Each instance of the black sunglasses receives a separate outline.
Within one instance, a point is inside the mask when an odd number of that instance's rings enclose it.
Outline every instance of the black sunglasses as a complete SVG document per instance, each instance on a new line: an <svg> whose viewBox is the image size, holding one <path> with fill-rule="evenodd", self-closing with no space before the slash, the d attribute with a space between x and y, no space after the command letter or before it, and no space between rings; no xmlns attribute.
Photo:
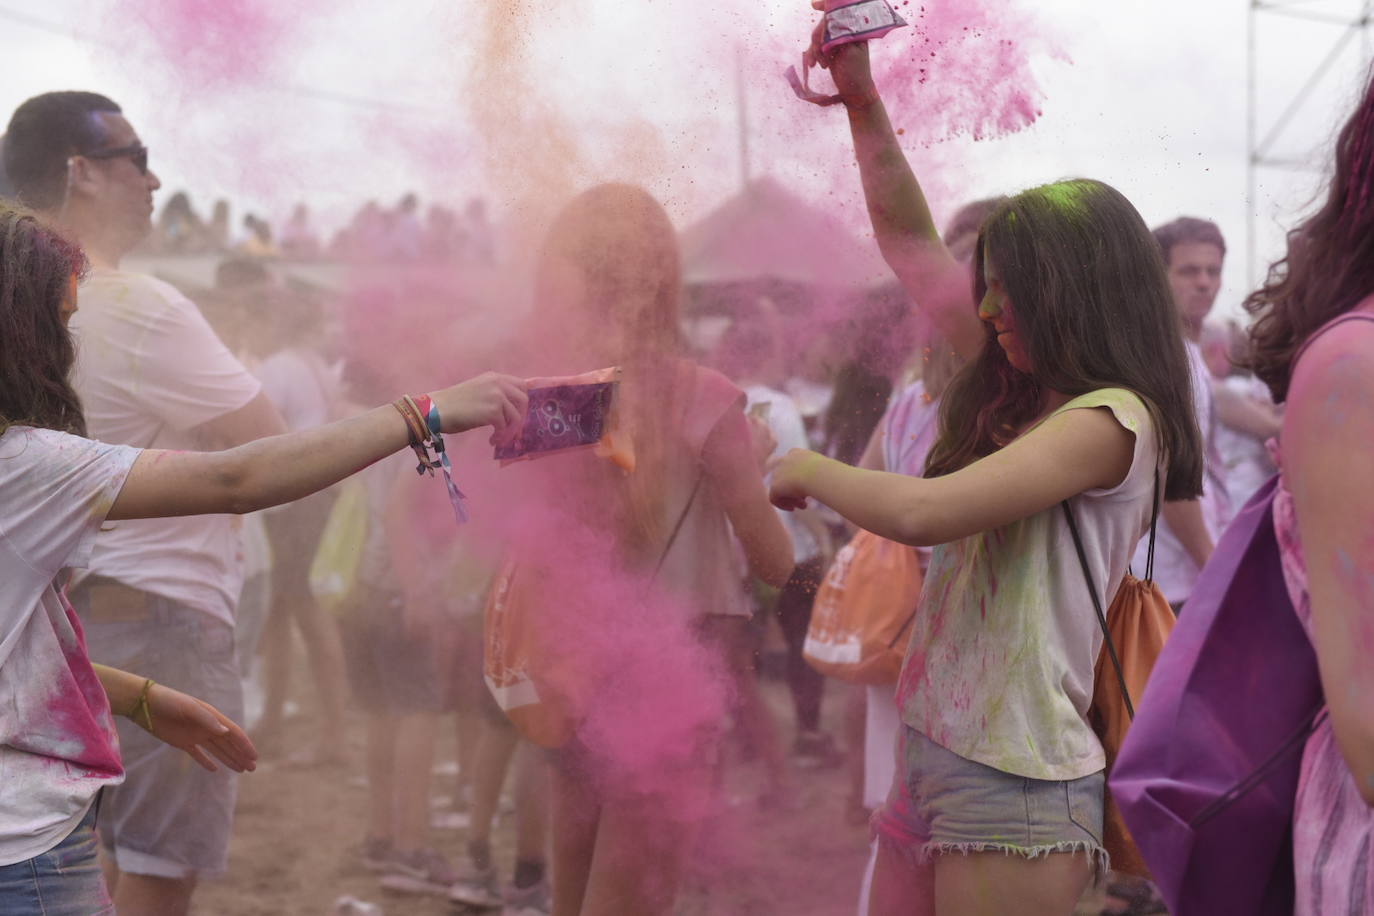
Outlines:
<svg viewBox="0 0 1374 916"><path fill-rule="evenodd" d="M94 151L81 154L87 159L104 160L128 157L140 173L146 175L148 170L148 148L140 143L127 146Z"/></svg>

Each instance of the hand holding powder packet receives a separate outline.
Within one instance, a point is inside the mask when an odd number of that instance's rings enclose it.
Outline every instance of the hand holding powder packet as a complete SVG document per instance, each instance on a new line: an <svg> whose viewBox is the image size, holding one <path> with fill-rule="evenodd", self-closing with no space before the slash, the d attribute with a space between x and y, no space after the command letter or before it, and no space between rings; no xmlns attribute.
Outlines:
<svg viewBox="0 0 1374 916"><path fill-rule="evenodd" d="M822 53L829 54L837 47L846 43L879 39L892 30L908 25L885 0L827 0L825 16L825 31L821 47Z"/></svg>
<svg viewBox="0 0 1374 916"><path fill-rule="evenodd" d="M524 424L513 440L496 448L495 456L503 465L517 461L543 457L572 449L595 447L600 455L610 458L628 471L633 469L633 455L627 451L628 442L618 432L615 411L615 398L622 372L620 368L609 368L574 376L527 379L529 404Z"/></svg>
<svg viewBox="0 0 1374 916"><path fill-rule="evenodd" d="M881 38L893 30L907 25L906 21L892 9L887 0L826 0L823 29L818 38L821 53L828 55L836 48L845 44ZM784 74L792 89L799 99L824 107L841 103L841 96L818 93L810 88L808 78L809 68L807 60L799 73L796 67L790 65Z"/></svg>

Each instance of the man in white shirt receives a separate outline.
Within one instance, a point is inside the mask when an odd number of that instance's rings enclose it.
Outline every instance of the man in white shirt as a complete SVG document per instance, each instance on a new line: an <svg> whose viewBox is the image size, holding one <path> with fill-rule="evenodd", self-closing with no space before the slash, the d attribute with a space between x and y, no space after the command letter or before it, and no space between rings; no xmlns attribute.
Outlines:
<svg viewBox="0 0 1374 916"><path fill-rule="evenodd" d="M1162 503L1153 574L1167 600L1177 609L1185 602L1199 573L1212 552L1229 504L1216 447L1217 402L1213 392L1211 376L1199 344L1204 322L1219 293L1226 244L1215 222L1182 216L1153 230L1166 264L1169 283L1182 323L1192 376L1194 406L1206 453L1203 493L1199 499ZM1132 563L1139 574L1146 570L1147 544L1143 538Z"/></svg>
<svg viewBox="0 0 1374 916"><path fill-rule="evenodd" d="M83 247L91 264L71 325L80 348L75 380L93 439L145 448L222 449L286 430L256 381L218 339L194 304L161 280L120 270L120 259L151 231L152 197L161 184L148 165L148 151L114 102L92 92L54 92L31 98L15 111L6 136L5 164L19 197ZM87 577L72 587L72 599L85 620L89 655L98 662L137 669L157 681L206 699L232 718L242 719L242 695L234 653L233 620L242 581L242 552L236 519L226 516L120 522L106 527L97 538ZM189 767L141 730L119 727L127 779L104 796L100 828L110 864L107 876L120 916L186 914L197 879L224 871L234 798L233 774Z"/></svg>

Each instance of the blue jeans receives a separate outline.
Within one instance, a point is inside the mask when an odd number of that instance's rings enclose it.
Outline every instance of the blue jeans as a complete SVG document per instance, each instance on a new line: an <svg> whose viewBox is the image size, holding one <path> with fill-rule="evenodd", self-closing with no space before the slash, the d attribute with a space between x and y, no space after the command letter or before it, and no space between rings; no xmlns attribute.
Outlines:
<svg viewBox="0 0 1374 916"><path fill-rule="evenodd" d="M94 829L97 805L93 805L72 833L54 848L28 860L0 867L0 912L8 916L114 916L115 910L105 885L97 859L97 841Z"/></svg>

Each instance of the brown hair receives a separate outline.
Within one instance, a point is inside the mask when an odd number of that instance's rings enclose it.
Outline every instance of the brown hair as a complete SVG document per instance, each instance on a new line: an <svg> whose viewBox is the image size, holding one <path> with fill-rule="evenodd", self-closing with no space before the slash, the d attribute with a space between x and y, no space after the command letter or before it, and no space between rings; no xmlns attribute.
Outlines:
<svg viewBox="0 0 1374 916"><path fill-rule="evenodd" d="M121 113L120 107L107 97L96 93L77 91L56 91L29 98L15 110L7 128L4 146L4 167L19 199L27 205L44 210L56 209L65 198L67 191L67 159L73 155L93 152L105 142L105 131L95 116L100 113Z"/></svg>
<svg viewBox="0 0 1374 916"><path fill-rule="evenodd" d="M941 434L928 460L927 477L951 473L1005 446L1041 413L1045 389L1075 396L1108 387L1126 388L1140 396L1150 410L1168 466L1165 496L1172 500L1194 498L1201 492L1203 451L1193 407L1189 366L1158 246L1136 210L1122 194L1100 181L1074 179L1027 190L1002 203L985 222L974 255L974 300L981 301L987 290L982 265L989 259L997 266L1016 316L1017 327L1033 366L1029 374L1011 367L989 324L982 352L955 377L944 394L941 413Z"/></svg>
<svg viewBox="0 0 1374 916"><path fill-rule="evenodd" d="M80 278L88 266L82 250L39 221L31 212L0 201L0 434L11 425L34 426L85 435L85 424L80 402L68 379L75 360L75 347L60 313L74 275Z"/></svg>
<svg viewBox="0 0 1374 916"><path fill-rule="evenodd" d="M1170 263L1172 249L1179 244L1211 244L1219 248L1223 256L1227 253L1224 238L1217 224L1209 220L1186 216L1177 218L1154 229L1152 233L1160 248L1166 269Z"/></svg>
<svg viewBox="0 0 1374 916"><path fill-rule="evenodd" d="M605 184L588 190L572 200L555 219L543 245L541 267L546 272L559 260L577 269L582 285L576 302L562 314L546 315L545 331L574 340L575 355L621 366L626 370L618 395L635 451L636 468L626 479L606 461L588 462L589 485L603 508L608 493L612 519L625 550L655 557L667 536L666 489L682 454L671 434L678 414L680 362L683 349L679 321L681 271L676 232L660 204L644 190L627 184Z"/></svg>
<svg viewBox="0 0 1374 916"><path fill-rule="evenodd" d="M1316 212L1288 234L1286 254L1270 266L1265 283L1245 300L1245 309L1257 318L1250 330L1251 352L1247 364L1269 387L1276 403L1286 400L1295 356L1310 335L1329 321L1355 307L1364 298L1374 292L1374 70L1361 100L1339 133L1335 145L1335 171L1324 203Z"/></svg>

